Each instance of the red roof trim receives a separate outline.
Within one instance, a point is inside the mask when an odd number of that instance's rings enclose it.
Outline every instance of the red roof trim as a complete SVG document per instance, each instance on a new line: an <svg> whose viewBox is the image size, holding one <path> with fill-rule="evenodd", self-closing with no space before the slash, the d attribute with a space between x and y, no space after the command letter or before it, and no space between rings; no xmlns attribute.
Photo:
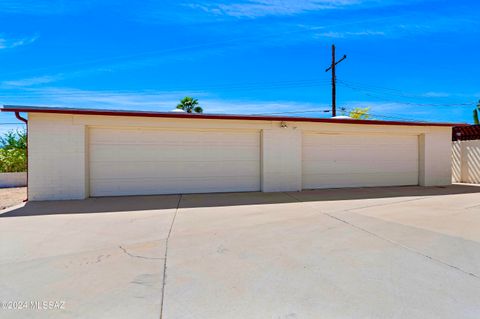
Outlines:
<svg viewBox="0 0 480 319"><path fill-rule="evenodd" d="M273 121L308 122L334 123L345 124L385 125L418 126L465 126L468 124L448 123L410 122L394 121L370 120L341 119L323 118L291 117L255 115L239 115L205 114L178 113L170 112L133 111L111 110L89 109L58 108L42 107L17 106L5 105L0 111L5 112L49 113L60 114L87 115L118 116L145 117L175 118L190 119L206 119L229 120Z"/></svg>

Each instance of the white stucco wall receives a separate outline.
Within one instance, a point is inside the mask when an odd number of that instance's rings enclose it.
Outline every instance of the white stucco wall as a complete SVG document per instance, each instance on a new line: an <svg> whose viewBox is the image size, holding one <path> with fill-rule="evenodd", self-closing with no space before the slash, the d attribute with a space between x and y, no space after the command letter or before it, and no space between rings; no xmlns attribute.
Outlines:
<svg viewBox="0 0 480 319"><path fill-rule="evenodd" d="M48 115L29 113L28 134L29 159L28 163L29 179L29 200L48 200L81 199L88 197L86 191L86 153L85 125L76 123L71 115Z"/></svg>
<svg viewBox="0 0 480 319"><path fill-rule="evenodd" d="M417 135L419 139L419 185L446 185L451 183L451 127L343 124L299 122L287 122L287 128L282 128L279 121L217 120L208 120L110 116L72 115L29 113L29 200L80 199L89 197L88 144L88 127L110 127L114 128L131 127L174 129L257 130L261 132L261 189L266 192L275 191L300 191L302 186L302 137L304 132L321 132L327 134L385 134L386 141L393 134Z"/></svg>
<svg viewBox="0 0 480 319"><path fill-rule="evenodd" d="M452 143L452 170L453 174L452 179L453 182L464 183L480 184L480 140L471 140L467 141L456 141Z"/></svg>
<svg viewBox="0 0 480 319"><path fill-rule="evenodd" d="M300 191L302 188L301 156L302 140L302 132L295 127L288 126L285 128L266 129L262 131L262 191L266 192L287 191Z"/></svg>

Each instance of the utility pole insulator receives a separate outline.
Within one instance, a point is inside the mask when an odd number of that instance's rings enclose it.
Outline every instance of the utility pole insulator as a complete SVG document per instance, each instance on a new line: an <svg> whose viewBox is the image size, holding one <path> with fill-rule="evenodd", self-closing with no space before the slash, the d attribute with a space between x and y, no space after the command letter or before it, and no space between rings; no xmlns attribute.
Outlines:
<svg viewBox="0 0 480 319"><path fill-rule="evenodd" d="M346 54L340 59L336 62L335 45L332 45L332 62L330 66L326 69L326 73L327 72L331 70L332 76L332 117L336 117L336 65L338 64L347 58Z"/></svg>

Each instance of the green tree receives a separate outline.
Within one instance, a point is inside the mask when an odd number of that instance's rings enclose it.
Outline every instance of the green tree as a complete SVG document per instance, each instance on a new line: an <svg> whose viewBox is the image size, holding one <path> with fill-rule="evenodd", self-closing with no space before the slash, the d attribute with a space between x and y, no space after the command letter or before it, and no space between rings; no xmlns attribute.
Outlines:
<svg viewBox="0 0 480 319"><path fill-rule="evenodd" d="M177 109L181 109L188 113L193 113L191 112L198 113L203 113L203 109L198 105L198 100L188 96L185 96L176 107Z"/></svg>
<svg viewBox="0 0 480 319"><path fill-rule="evenodd" d="M27 167L27 157L26 153L27 149L27 138L26 131L10 131L6 133L3 137L0 137L0 172L21 172L26 171Z"/></svg>
<svg viewBox="0 0 480 319"><path fill-rule="evenodd" d="M360 119L365 120L370 118L371 117L369 113L370 109L370 107L360 108L361 107L356 107L350 111L349 116L350 117L353 119Z"/></svg>
<svg viewBox="0 0 480 319"><path fill-rule="evenodd" d="M480 99L479 101L476 108L474 109L473 114L474 124L479 125L480 125L480 119L479 121L480 113Z"/></svg>

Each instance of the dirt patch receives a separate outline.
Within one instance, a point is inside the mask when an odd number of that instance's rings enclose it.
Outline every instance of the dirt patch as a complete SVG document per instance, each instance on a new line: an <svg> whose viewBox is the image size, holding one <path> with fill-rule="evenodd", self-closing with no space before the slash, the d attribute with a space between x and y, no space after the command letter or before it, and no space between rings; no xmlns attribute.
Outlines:
<svg viewBox="0 0 480 319"><path fill-rule="evenodd" d="M0 210L22 203L27 197L27 188L25 187L21 187L19 188L0 188Z"/></svg>

